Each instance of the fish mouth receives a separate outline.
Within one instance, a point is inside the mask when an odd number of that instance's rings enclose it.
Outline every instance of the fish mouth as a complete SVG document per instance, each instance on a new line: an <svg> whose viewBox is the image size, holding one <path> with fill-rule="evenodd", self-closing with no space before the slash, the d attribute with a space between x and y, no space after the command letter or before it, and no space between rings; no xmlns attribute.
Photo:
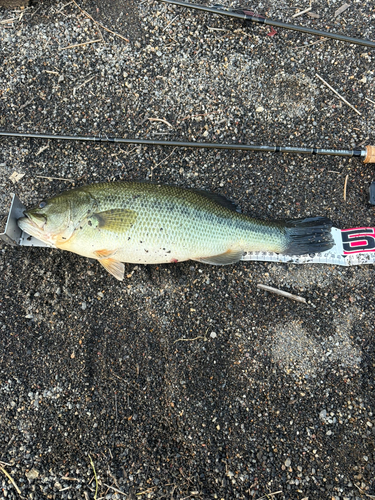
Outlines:
<svg viewBox="0 0 375 500"><path fill-rule="evenodd" d="M42 230L43 230L46 223L47 223L47 219L44 215L36 213L31 210L27 211L28 210L24 211L24 214L29 221L36 227L37 227Z"/></svg>
<svg viewBox="0 0 375 500"><path fill-rule="evenodd" d="M46 217L38 214L32 214L31 212L25 211L24 213L25 217L23 217L17 220L17 223L21 230L37 238L42 239L43 235L45 235L44 230L45 224L46 226L47 221Z"/></svg>

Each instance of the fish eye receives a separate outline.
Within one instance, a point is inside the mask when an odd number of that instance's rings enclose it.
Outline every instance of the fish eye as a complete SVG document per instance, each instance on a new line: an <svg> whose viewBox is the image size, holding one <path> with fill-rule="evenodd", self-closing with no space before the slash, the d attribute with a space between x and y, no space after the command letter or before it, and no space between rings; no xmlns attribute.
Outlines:
<svg viewBox="0 0 375 500"><path fill-rule="evenodd" d="M43 201L39 203L39 208L42 209L46 207L47 203L48 202Z"/></svg>

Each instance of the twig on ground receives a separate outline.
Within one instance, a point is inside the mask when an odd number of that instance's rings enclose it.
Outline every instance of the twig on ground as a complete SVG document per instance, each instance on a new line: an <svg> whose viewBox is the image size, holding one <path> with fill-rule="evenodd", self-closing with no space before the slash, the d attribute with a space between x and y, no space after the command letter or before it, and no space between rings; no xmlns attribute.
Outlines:
<svg viewBox="0 0 375 500"><path fill-rule="evenodd" d="M359 115L361 116L362 114L351 104L334 89L323 79L320 75L316 74L316 78L317 77L332 91L345 103Z"/></svg>
<svg viewBox="0 0 375 500"><path fill-rule="evenodd" d="M10 475L4 468L0 466L0 471L4 473L5 476L9 479L19 495L21 495L21 491L20 490L16 484L14 480Z"/></svg>
<svg viewBox="0 0 375 500"><path fill-rule="evenodd" d="M172 156L172 155L177 148L174 148L170 154L160 162L154 167L151 168L151 180L152 182L153 170L158 167L164 162L171 156Z"/></svg>
<svg viewBox="0 0 375 500"><path fill-rule="evenodd" d="M316 41L309 44L303 45L299 45L294 47L294 49L297 49L308 48L314 45L327 41L327 38L323 38L321 39Z"/></svg>
<svg viewBox="0 0 375 500"><path fill-rule="evenodd" d="M354 483L354 484L358 490L359 490L360 494L364 495L369 498L375 500L375 496L374 495L370 495L364 492L364 491L361 487Z"/></svg>
<svg viewBox="0 0 375 500"><path fill-rule="evenodd" d="M207 340L207 338L203 336L198 336L194 338L183 338L175 340L174 343L181 341L193 341L198 339L202 339Z"/></svg>
<svg viewBox="0 0 375 500"><path fill-rule="evenodd" d="M345 3L335 11L334 18L338 17L341 14L350 7L350 4L346 3Z"/></svg>
<svg viewBox="0 0 375 500"><path fill-rule="evenodd" d="M218 28L207 26L207 29L211 31L219 31L224 32L228 32L231 31L226 29L220 28Z"/></svg>
<svg viewBox="0 0 375 500"><path fill-rule="evenodd" d="M262 500L271 498L276 495L284 493L280 490L275 492L269 493L259 498L258 500Z"/></svg>
<svg viewBox="0 0 375 500"><path fill-rule="evenodd" d="M372 103L373 104L375 104L375 101L372 100L366 97L365 96L365 100L366 100Z"/></svg>
<svg viewBox="0 0 375 500"><path fill-rule="evenodd" d="M111 489L116 492L122 495L126 496L127 494L123 492L122 491L117 489L112 486L109 485L105 483L103 483L103 485L110 489Z"/></svg>
<svg viewBox="0 0 375 500"><path fill-rule="evenodd" d="M83 83L76 87L74 87L73 92L73 96L75 96L76 91L94 79L96 75L93 76L85 81Z"/></svg>
<svg viewBox="0 0 375 500"><path fill-rule="evenodd" d="M172 125L167 121L165 119L155 118L148 118L148 120L152 122L154 121L161 122L165 124L171 128L173 128L173 125Z"/></svg>
<svg viewBox="0 0 375 500"><path fill-rule="evenodd" d="M22 105L20 106L19 111L33 102L34 98L31 99Z"/></svg>
<svg viewBox="0 0 375 500"><path fill-rule="evenodd" d="M97 39L89 41L83 43L77 44L72 45L60 48L59 49L60 51L69 49L84 46L90 44L97 43L103 41L100 39Z"/></svg>
<svg viewBox="0 0 375 500"><path fill-rule="evenodd" d="M41 147L36 154L36 156L38 156L44 151L49 148L49 143L47 143L47 145Z"/></svg>
<svg viewBox="0 0 375 500"><path fill-rule="evenodd" d="M347 185L349 175L346 175L345 181L344 184L344 190L343 195L344 201L346 201Z"/></svg>
<svg viewBox="0 0 375 500"><path fill-rule="evenodd" d="M280 290L266 285L261 284L257 284L257 287L266 291L277 294L284 297L306 304L306 299L302 297L295 295L291 294L291 293Z"/></svg>
<svg viewBox="0 0 375 500"><path fill-rule="evenodd" d="M62 13L63 9L64 9L69 5L74 2L72 0L70 1L64 5L61 9L56 12L56 14Z"/></svg>
<svg viewBox="0 0 375 500"><path fill-rule="evenodd" d="M53 177L47 176L37 175L34 177L48 179L49 181L56 180L60 180L70 182L74 184L75 181L70 179L65 178Z"/></svg>
<svg viewBox="0 0 375 500"><path fill-rule="evenodd" d="M163 29L162 31L164 31L176 20L179 16L179 14L173 18Z"/></svg>
<svg viewBox="0 0 375 500"><path fill-rule="evenodd" d="M291 16L292 18L296 18L312 10L312 7L311 6L306 9Z"/></svg>
<svg viewBox="0 0 375 500"><path fill-rule="evenodd" d="M276 495L284 493L281 490L280 491L269 493L263 496L258 499L259 500L269 499Z"/></svg>
<svg viewBox="0 0 375 500"><path fill-rule="evenodd" d="M155 489L158 487L150 487L152 488L148 488L147 490L142 491L138 493L136 493L136 496L138 496L150 493Z"/></svg>
<svg viewBox="0 0 375 500"><path fill-rule="evenodd" d="M94 473L95 483L95 489L94 500L97 500L98 482L98 481L94 464L90 455L89 456L90 462Z"/></svg>
<svg viewBox="0 0 375 500"><path fill-rule="evenodd" d="M108 32L126 41L127 42L129 42L129 39L126 38L119 34L115 32L114 32L97 21L89 14L78 5L75 0L73 0L74 5L75 4L77 8L81 10L81 12L89 18L96 24Z"/></svg>
<svg viewBox="0 0 375 500"><path fill-rule="evenodd" d="M11 18L3 20L0 21L0 24L9 24L13 22L15 20L16 20L15 16L14 18Z"/></svg>

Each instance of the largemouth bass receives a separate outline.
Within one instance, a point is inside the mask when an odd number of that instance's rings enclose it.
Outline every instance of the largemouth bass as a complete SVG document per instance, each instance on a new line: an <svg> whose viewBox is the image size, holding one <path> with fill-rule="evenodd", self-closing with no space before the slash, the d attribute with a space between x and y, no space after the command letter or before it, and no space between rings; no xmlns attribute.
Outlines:
<svg viewBox="0 0 375 500"><path fill-rule="evenodd" d="M199 190L141 182L115 182L93 184L68 191L41 202L38 207L25 211L25 217L18 220L19 227L27 233L55 247L97 260L120 281L124 276L124 262L142 264L176 263L191 259L199 262L216 265L232 264L240 261L245 252L266 251L296 255L326 251L334 245L331 233L332 222L324 217L277 221L258 220L237 212L234 204L222 196Z"/></svg>

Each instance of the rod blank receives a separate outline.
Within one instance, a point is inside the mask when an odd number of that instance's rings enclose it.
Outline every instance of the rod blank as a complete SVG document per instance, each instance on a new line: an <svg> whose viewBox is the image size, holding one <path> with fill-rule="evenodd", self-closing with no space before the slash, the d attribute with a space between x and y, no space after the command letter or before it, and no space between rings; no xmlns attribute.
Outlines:
<svg viewBox="0 0 375 500"><path fill-rule="evenodd" d="M375 48L375 42L368 40L355 38L344 35L333 33L323 31L274 20L265 17L253 15L244 10L227 8L224 6L216 6L210 7L186 2L179 0L161 0L162 2L202 11L208 12L224 16L231 17L280 28L306 33L311 35L324 37L373 48Z"/></svg>
<svg viewBox="0 0 375 500"><path fill-rule="evenodd" d="M292 147L261 145L233 144L217 143L195 142L175 141L129 138L122 138L103 136L104 137L92 136L76 136L34 133L21 133L4 131L0 131L0 136L7 137L30 138L49 140L76 141L93 142L97 143L101 142L105 142L128 144L137 144L151 146L181 147L188 148L223 149L245 151L281 153L302 154L341 156L342 157L357 157L362 158L364 163L375 163L375 146L368 146L364 149L347 150L343 149L334 149L314 148Z"/></svg>

